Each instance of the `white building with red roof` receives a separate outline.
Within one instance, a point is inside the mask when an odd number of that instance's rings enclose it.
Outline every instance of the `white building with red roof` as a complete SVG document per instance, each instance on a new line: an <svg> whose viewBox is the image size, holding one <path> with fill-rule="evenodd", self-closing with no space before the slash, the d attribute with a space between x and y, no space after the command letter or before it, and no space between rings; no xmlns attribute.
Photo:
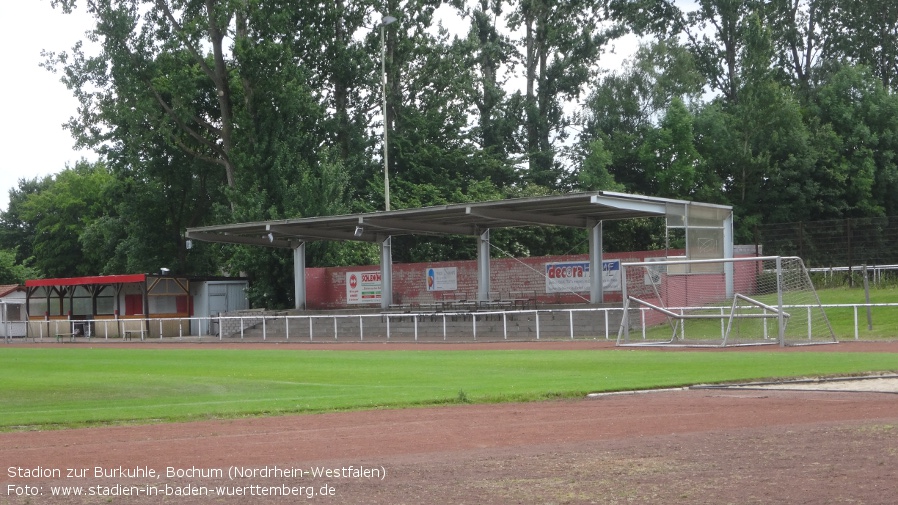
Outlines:
<svg viewBox="0 0 898 505"><path fill-rule="evenodd" d="M0 338L7 339L14 337L25 337L27 332L26 295L26 290L25 286L15 284L11 285L0 285Z"/></svg>

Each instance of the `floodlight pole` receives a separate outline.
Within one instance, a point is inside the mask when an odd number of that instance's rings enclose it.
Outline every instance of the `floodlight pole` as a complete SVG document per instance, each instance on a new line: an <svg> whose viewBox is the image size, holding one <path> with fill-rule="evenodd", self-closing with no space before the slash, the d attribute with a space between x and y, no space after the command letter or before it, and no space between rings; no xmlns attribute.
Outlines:
<svg viewBox="0 0 898 505"><path fill-rule="evenodd" d="M387 108L387 77L385 65L385 26L398 20L395 17L387 15L382 18L380 25L381 30L382 52L381 56L382 70L383 129L384 145L384 150L383 154L384 164L384 181L385 187L384 191L385 199L385 210L390 211L390 189L388 167L388 131Z"/></svg>

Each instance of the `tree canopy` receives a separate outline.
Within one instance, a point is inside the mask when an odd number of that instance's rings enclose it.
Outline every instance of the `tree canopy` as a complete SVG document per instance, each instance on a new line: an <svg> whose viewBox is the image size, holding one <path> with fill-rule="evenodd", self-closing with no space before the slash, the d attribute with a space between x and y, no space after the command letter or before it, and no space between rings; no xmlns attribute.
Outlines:
<svg viewBox="0 0 898 505"><path fill-rule="evenodd" d="M733 205L739 241L751 240L753 226L769 222L896 215L898 128L896 7L889 1L859 3L852 0L580 0L337 0L329 3L292 0L52 0L55 8L87 11L97 22L87 36L96 47L48 48L43 66L57 73L81 105L66 126L78 146L95 150L101 161L63 168L54 176L20 182L0 216L0 256L6 273L16 267L41 277L153 271L164 266L177 273L234 273L252 277L254 302L290 307L292 258L282 252L210 245L186 249L182 236L190 226L383 210L387 168L393 209L583 190L612 190ZM576 230L516 230L494 234L497 247L516 255L577 252L586 246ZM455 237L426 241L404 236L393 250L398 261L457 259L474 255L473 244ZM377 262L378 251L354 244L320 243L309 247L309 266ZM662 247L653 224L633 223L608 227L608 247ZM611 53L628 35L640 37L638 47L623 63Z"/></svg>

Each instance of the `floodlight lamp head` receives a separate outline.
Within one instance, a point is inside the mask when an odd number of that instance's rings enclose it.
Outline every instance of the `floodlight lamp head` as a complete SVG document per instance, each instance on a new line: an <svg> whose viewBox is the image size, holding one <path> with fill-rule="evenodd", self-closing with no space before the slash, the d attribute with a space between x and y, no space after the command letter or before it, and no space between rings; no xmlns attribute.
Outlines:
<svg viewBox="0 0 898 505"><path fill-rule="evenodd" d="M170 269L168 268L162 267L164 268L160 268L160 274L164 276L164 275L168 275L170 273Z"/></svg>
<svg viewBox="0 0 898 505"><path fill-rule="evenodd" d="M389 15L386 15L382 17L381 26L386 26L392 23L397 21L397 18Z"/></svg>
<svg viewBox="0 0 898 505"><path fill-rule="evenodd" d="M364 231L363 227L359 226L357 226L355 227L354 236L357 238L361 237Z"/></svg>

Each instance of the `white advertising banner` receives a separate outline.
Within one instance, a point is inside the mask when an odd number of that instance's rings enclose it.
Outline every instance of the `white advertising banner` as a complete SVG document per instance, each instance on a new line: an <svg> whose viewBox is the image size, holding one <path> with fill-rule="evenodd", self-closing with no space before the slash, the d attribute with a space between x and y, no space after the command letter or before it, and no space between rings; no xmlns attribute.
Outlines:
<svg viewBox="0 0 898 505"><path fill-rule="evenodd" d="M382 297L382 290L381 273L378 271L368 271L364 272L346 272L346 296L347 304L366 304L381 303Z"/></svg>
<svg viewBox="0 0 898 505"><path fill-rule="evenodd" d="M588 261L546 263L546 293L579 292L588 292L590 288L590 270ZM603 291L621 291L620 260L607 260L602 262L603 276Z"/></svg>
<svg viewBox="0 0 898 505"><path fill-rule="evenodd" d="M446 267L444 268L428 268L426 271L426 281L427 291L453 291L457 290L457 267Z"/></svg>
<svg viewBox="0 0 898 505"><path fill-rule="evenodd" d="M603 271L603 291L608 292L617 291L621 291L621 264L620 260L605 260L602 265Z"/></svg>

